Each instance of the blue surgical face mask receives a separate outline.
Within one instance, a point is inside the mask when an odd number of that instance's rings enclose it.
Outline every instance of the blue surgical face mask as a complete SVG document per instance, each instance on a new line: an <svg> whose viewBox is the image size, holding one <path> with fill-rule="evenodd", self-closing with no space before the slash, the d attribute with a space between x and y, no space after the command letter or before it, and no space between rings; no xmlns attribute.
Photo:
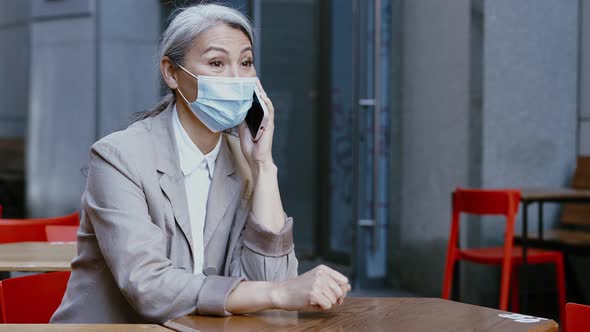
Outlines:
<svg viewBox="0 0 590 332"><path fill-rule="evenodd" d="M197 80L197 99L190 103L185 97L179 88L177 89L179 93L193 112L199 119L204 124L213 132L220 132L237 126L243 121L252 105L254 91L257 79L256 77L236 77L196 76L183 67L178 65L183 70Z"/></svg>

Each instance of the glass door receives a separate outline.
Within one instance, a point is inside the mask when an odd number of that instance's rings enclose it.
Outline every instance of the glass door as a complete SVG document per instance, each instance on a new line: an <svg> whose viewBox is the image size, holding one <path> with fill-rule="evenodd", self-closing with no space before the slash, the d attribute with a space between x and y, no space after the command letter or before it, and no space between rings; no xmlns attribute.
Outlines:
<svg viewBox="0 0 590 332"><path fill-rule="evenodd" d="M354 287L383 288L387 270L388 209L389 157L389 140L390 130L388 93L390 80L388 73L391 6L388 0L375 0L369 1L351 0L343 7L343 1L337 1L338 6L333 4L332 41L331 110L331 186L340 190L334 190L330 198L330 229L332 250L350 254ZM347 162L341 162L342 150L349 152ZM345 185L342 174L346 174L349 180Z"/></svg>
<svg viewBox="0 0 590 332"><path fill-rule="evenodd" d="M250 0L247 6L241 4L247 0L233 0L232 6L246 10L252 18L257 32L255 52L256 64L262 82L276 109L276 135L272 152L279 167L279 179L285 210L295 218L295 240L299 259L320 259L343 266L354 276L355 287L382 287L387 271L387 235L389 215L389 197L388 186L390 118L389 93L391 76L389 76L391 8L390 0Z"/></svg>

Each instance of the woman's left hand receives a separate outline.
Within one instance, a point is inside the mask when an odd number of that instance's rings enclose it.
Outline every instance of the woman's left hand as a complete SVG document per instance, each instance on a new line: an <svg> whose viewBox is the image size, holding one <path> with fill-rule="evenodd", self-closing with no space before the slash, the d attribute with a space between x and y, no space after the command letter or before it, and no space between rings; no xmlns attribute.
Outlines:
<svg viewBox="0 0 590 332"><path fill-rule="evenodd" d="M268 110L268 120L262 131L262 133L258 141L253 141L251 133L246 124L245 121L240 124L239 129L240 142L242 151L254 174L256 167L273 163L272 154L272 143L274 131L274 107L263 88L259 80L257 80L257 86L259 90L261 102L264 102Z"/></svg>

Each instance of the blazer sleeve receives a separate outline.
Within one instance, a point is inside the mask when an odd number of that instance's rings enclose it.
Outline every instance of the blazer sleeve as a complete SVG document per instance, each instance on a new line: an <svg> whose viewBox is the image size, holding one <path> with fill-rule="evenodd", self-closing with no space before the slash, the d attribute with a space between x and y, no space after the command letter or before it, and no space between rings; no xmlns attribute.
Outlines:
<svg viewBox="0 0 590 332"><path fill-rule="evenodd" d="M89 215L103 257L112 274L117 285L131 306L147 320L159 323L195 312L216 315L229 315L224 306L228 295L243 278L232 277L196 275L187 271L173 267L172 262L167 258L164 238L159 227L152 223L142 186L137 170L128 154L124 154L112 143L103 140L93 145L91 150L86 192L83 207Z"/></svg>
<svg viewBox="0 0 590 332"><path fill-rule="evenodd" d="M230 275L236 277L241 277L248 280L267 281L281 281L297 277L298 273L298 261L295 254L293 239L293 219L285 215L285 222L283 228L277 233L272 232L271 230L257 222L255 216L250 212L243 230L235 248L230 266Z"/></svg>

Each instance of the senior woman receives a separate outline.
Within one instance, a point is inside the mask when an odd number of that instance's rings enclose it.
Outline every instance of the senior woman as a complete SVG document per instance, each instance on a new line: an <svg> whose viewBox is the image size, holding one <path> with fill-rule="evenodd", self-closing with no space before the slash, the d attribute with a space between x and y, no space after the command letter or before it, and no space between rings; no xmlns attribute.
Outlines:
<svg viewBox="0 0 590 332"><path fill-rule="evenodd" d="M242 14L228 7L208 4L186 8L177 15L164 33L160 51L160 67L162 78L172 93L139 120L126 129L103 138L91 147L86 189L82 198L82 217L78 237L78 254L72 263L72 272L63 301L51 319L52 323L116 323L161 322L187 314L222 315L249 313L272 308L291 310L313 309L326 310L342 302L350 288L346 277L323 265L298 277L292 235L292 220L283 211L277 179L277 169L271 155L273 132L274 108L256 77L252 48L253 36L251 24ZM254 142L243 121L251 102L255 84L261 92L261 98L268 108L269 120L260 138ZM239 126L239 140L222 132Z"/></svg>

